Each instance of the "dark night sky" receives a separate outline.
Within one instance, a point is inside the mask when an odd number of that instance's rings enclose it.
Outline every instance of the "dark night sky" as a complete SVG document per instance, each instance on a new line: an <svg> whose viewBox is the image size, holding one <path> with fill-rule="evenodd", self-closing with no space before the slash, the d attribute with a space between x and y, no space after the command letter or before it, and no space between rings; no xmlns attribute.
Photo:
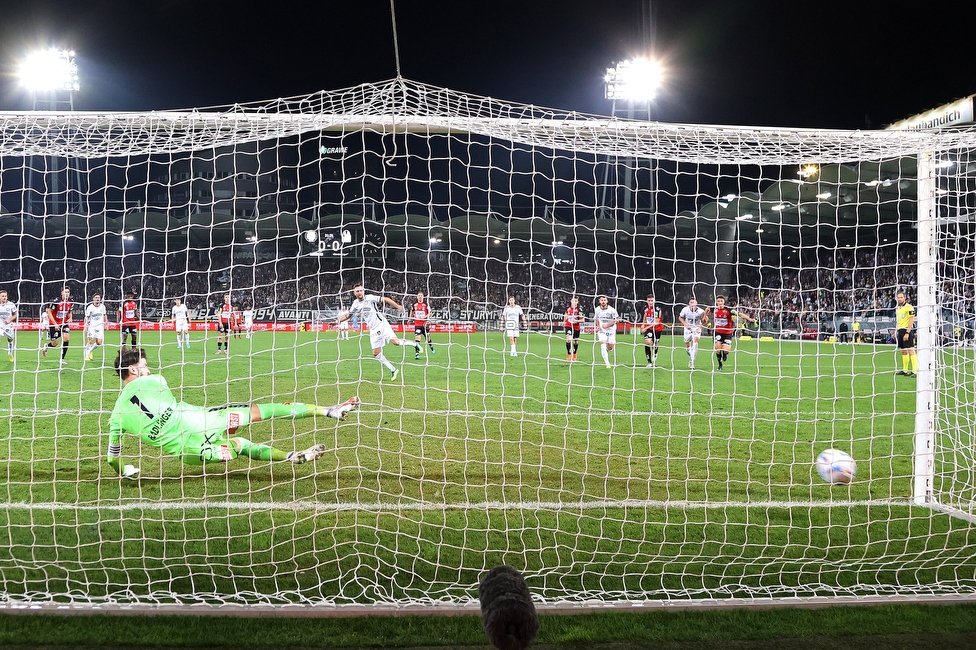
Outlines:
<svg viewBox="0 0 976 650"><path fill-rule="evenodd" d="M669 78L653 109L653 118L671 122L841 128L876 128L976 91L970 21L936 3L815 0L807 3L776 0L657 0L652 2L656 51L668 62ZM77 49L83 88L76 98L77 110L138 110L204 107L298 95L394 78L396 71L388 0L255 3L199 0L0 0L0 111L28 108L27 99L11 77L16 62L30 46L61 44ZM603 97L603 70L613 62L641 52L643 0L396 0L402 75L411 80L521 103L606 114L611 106Z"/></svg>

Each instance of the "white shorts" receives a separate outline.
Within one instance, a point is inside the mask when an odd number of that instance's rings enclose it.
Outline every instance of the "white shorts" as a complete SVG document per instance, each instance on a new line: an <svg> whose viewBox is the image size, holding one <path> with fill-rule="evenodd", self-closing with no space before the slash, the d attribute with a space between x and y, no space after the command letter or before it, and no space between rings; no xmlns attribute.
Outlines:
<svg viewBox="0 0 976 650"><path fill-rule="evenodd" d="M95 327L91 325L88 329L87 337L93 339L104 340L104 326Z"/></svg>
<svg viewBox="0 0 976 650"><path fill-rule="evenodd" d="M0 335L10 339L14 338L14 334L15 328L13 323L8 324L4 323L0 323Z"/></svg>
<svg viewBox="0 0 976 650"><path fill-rule="evenodd" d="M616 345L616 327L611 327L597 330L596 335L596 339L598 343L603 344Z"/></svg>
<svg viewBox="0 0 976 650"><path fill-rule="evenodd" d="M188 322L176 322L175 327L175 331L179 333L187 333L189 330L189 326Z"/></svg>
<svg viewBox="0 0 976 650"><path fill-rule="evenodd" d="M519 329L505 329L505 335L510 338L516 338L520 337L520 333L521 333Z"/></svg>
<svg viewBox="0 0 976 650"><path fill-rule="evenodd" d="M253 327L253 321L246 321L245 320L244 325L245 330L250 331Z"/></svg>
<svg viewBox="0 0 976 650"><path fill-rule="evenodd" d="M372 349L382 348L386 344L396 337L390 324L385 322L379 329L370 331L370 343Z"/></svg>
<svg viewBox="0 0 976 650"><path fill-rule="evenodd" d="M695 338L700 338L702 330L700 327L684 327L684 340L686 343L691 341Z"/></svg>

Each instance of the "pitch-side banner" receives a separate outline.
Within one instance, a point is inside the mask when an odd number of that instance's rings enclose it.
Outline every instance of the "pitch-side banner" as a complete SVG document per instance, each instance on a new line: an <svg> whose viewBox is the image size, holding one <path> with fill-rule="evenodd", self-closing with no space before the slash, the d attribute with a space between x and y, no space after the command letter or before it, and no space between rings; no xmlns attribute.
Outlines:
<svg viewBox="0 0 976 650"><path fill-rule="evenodd" d="M334 322L319 323L305 322L255 322L251 329L256 332L265 331L288 331L292 332L309 331L336 331L337 327ZM433 333L473 333L477 331L477 325L472 322L455 322L451 323L430 323L427 329ZM175 324L171 322L144 322L139 323L138 329L142 331L175 331ZM212 322L189 322L190 331L217 331L217 323ZM39 329L39 321L18 321L15 325L18 330L26 331ZM414 332L413 323L392 324L393 331L410 333ZM119 324L110 322L104 326L104 330L119 330ZM71 330L80 332L82 328L82 323L72 323ZM364 327L360 327L361 331L366 331Z"/></svg>

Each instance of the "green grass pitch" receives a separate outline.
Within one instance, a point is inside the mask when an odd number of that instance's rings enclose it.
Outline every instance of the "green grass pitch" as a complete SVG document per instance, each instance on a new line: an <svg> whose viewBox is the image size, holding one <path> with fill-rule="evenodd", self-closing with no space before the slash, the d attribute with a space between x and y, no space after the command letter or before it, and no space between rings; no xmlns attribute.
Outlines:
<svg viewBox="0 0 976 650"><path fill-rule="evenodd" d="M718 372L706 338L692 371L681 340L665 337L656 368L644 368L643 347L633 335L620 335L612 369L605 368L591 340L582 341L578 362L567 363L563 336L522 335L518 357L509 357L501 334L435 335L436 355L387 346L384 353L403 371L395 382L370 356L367 336L339 342L334 333L257 333L252 340L232 339L230 357L215 355L215 336L195 332L190 350L177 350L172 333L142 333L151 365L185 402L210 406L255 401L305 401L332 404L358 393L363 408L343 422L274 420L241 431L249 438L288 450L322 442L331 450L312 467L243 461L201 469L186 467L129 437L122 456L143 469L139 482L119 481L105 462L107 420L121 383L109 370L118 333L85 364L77 332L63 367L53 354L40 359L34 333L21 332L14 365L0 360L0 431L4 495L0 516L0 590L10 599L94 600L271 603L463 601L475 597L479 575L503 561L524 570L533 592L547 599L621 599L899 593L899 589L971 593L976 587L976 535L968 523L904 503L911 497L915 380L898 376L894 348L817 343L737 341L725 370ZM851 486L827 486L817 476L812 459L828 446L849 451L858 462L858 475ZM972 358L952 370L972 378Z"/></svg>

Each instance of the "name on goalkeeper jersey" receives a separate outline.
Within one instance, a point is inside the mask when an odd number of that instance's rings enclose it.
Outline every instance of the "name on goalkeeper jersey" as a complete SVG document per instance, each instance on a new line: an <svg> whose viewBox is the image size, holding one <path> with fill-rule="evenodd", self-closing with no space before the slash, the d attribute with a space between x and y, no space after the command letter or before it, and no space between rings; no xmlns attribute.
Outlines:
<svg viewBox="0 0 976 650"><path fill-rule="evenodd" d="M170 407L165 410L154 422L147 433L147 438L151 441L156 441L159 435L161 429L173 415L173 408Z"/></svg>

